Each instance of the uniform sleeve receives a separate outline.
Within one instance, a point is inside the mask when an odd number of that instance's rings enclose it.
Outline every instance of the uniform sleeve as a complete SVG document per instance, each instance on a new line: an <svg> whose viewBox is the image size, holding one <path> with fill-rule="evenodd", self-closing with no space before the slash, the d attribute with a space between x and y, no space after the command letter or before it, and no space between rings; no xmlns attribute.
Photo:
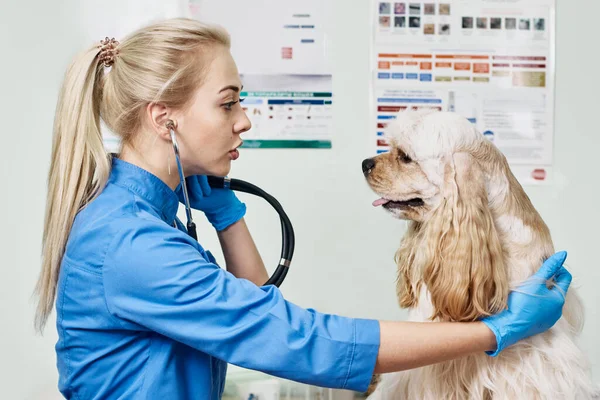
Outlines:
<svg viewBox="0 0 600 400"><path fill-rule="evenodd" d="M103 267L103 275L107 305L111 313L124 323L134 324L178 341L232 364L288 379L313 385L365 392L371 380L379 348L380 328L377 320L356 319L320 313L310 309L305 309L285 300L276 286L258 287L249 281L237 278L217 265L206 260L189 235L158 222L137 226L134 222L115 235Z"/></svg>

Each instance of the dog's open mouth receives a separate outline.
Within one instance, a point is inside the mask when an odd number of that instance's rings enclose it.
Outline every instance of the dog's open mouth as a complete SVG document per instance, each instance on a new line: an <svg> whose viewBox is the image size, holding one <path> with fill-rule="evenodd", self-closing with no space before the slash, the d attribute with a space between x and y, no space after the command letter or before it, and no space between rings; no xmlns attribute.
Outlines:
<svg viewBox="0 0 600 400"><path fill-rule="evenodd" d="M420 198L414 198L402 201L393 201L385 198L381 198L373 202L373 206L377 207L378 206L382 206L387 209L401 208L416 207L424 205L424 201Z"/></svg>

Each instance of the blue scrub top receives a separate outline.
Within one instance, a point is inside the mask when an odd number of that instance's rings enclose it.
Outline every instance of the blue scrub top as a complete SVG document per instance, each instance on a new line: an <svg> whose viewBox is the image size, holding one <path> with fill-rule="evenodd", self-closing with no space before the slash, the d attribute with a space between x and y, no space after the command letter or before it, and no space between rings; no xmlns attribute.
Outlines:
<svg viewBox="0 0 600 400"><path fill-rule="evenodd" d="M113 159L111 175L103 192L77 215L71 230L61 267L56 299L58 340L56 347L60 391L68 399L220 399L223 392L227 362L276 376L319 386L365 391L371 379L379 347L379 321L324 314L287 302L276 286L258 287L247 280L237 278L217 265L213 256L185 233L181 223L174 227L179 202L176 193L155 175L119 159Z"/></svg>

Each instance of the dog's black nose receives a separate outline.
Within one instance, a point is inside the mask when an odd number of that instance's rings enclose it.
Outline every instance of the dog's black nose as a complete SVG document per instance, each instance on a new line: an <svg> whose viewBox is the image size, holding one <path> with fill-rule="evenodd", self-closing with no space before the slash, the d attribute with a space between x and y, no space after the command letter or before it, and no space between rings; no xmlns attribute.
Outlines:
<svg viewBox="0 0 600 400"><path fill-rule="evenodd" d="M374 167L375 165L375 160L372 158L367 158L369 159L365 159L362 163L362 168L363 174L368 175Z"/></svg>

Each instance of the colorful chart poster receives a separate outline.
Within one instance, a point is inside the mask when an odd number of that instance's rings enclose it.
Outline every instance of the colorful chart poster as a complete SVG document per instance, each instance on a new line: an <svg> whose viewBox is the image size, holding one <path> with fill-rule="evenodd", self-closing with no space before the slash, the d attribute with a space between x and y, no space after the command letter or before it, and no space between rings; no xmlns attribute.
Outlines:
<svg viewBox="0 0 600 400"><path fill-rule="evenodd" d="M396 112L409 108L416 109L425 107L456 112L466 117L504 153L518 179L524 184L546 183L551 181L553 160L554 62L555 5L553 0L469 0L441 1L372 1L373 13L372 72L373 125L375 152L387 152L387 144L383 138L388 124Z"/></svg>
<svg viewBox="0 0 600 400"><path fill-rule="evenodd" d="M243 106L252 122L252 129L244 134L244 148L332 148L332 77L327 28L327 1L313 0L190 0L189 6L192 16L202 21L221 25L229 31L232 39L232 54L238 66L244 87L241 97L245 98Z"/></svg>

